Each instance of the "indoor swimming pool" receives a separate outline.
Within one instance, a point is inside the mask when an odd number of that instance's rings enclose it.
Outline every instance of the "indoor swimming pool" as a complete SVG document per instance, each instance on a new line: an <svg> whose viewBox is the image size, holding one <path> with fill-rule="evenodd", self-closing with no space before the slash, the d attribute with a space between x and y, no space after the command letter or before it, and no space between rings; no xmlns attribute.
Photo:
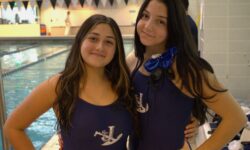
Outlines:
<svg viewBox="0 0 250 150"><path fill-rule="evenodd" d="M30 93L33 88L43 81L47 79L52 75L59 72L63 69L66 57L67 57L68 51L66 51L48 59L42 59L44 60L24 68L22 68L17 71L8 74L3 76L4 93L7 115L9 115L16 106ZM27 129L27 133L30 137L36 149L40 149L56 132L56 119L54 113L52 109L48 111L41 116L33 123ZM131 51L133 47L131 42L125 42L125 49L127 55ZM2 150L1 136L0 138L0 150ZM31 49L35 49L32 46ZM7 63L4 67L6 68Z"/></svg>

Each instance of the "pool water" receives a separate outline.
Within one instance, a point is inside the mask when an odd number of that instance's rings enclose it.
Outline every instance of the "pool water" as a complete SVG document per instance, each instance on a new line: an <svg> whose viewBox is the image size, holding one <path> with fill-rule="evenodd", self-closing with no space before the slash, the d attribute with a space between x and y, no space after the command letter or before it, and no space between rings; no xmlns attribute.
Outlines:
<svg viewBox="0 0 250 150"><path fill-rule="evenodd" d="M67 52L59 55L33 65L11 74L4 77L3 81L4 87L5 99L7 114L9 115L18 104L30 93L33 88L43 81L47 79L52 75L59 72L63 69L65 60L67 56ZM54 113L52 109L51 109L45 113L41 116L33 123L27 129L27 133L31 139L36 149L40 149L46 141L48 141L52 135L56 132L56 119Z"/></svg>

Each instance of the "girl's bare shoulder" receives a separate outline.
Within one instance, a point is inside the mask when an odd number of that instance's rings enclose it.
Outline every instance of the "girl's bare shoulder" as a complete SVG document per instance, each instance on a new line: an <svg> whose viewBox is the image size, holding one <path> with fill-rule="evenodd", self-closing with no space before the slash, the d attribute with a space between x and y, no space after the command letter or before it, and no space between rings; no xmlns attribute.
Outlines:
<svg viewBox="0 0 250 150"><path fill-rule="evenodd" d="M126 61L128 66L131 72L134 68L135 68L137 60L137 59L135 55L135 51L134 50L130 52L126 58Z"/></svg>

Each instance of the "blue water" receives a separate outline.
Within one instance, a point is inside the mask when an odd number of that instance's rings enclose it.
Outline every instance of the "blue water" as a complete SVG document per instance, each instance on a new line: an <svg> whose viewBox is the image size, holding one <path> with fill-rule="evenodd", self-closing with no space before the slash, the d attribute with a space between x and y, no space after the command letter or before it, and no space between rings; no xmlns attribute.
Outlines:
<svg viewBox="0 0 250 150"><path fill-rule="evenodd" d="M5 100L7 112L8 116L18 104L23 101L24 98L30 93L33 88L43 81L47 79L52 75L59 72L63 69L65 60L68 53L64 53L54 57L50 58L45 61L41 62L16 72L4 77L3 82L4 86ZM52 109L51 109L38 118L36 122L32 123L27 129L27 133L31 139L36 149L40 149L50 138L54 134L56 130L56 119L54 113ZM0 147L1 150L1 144Z"/></svg>

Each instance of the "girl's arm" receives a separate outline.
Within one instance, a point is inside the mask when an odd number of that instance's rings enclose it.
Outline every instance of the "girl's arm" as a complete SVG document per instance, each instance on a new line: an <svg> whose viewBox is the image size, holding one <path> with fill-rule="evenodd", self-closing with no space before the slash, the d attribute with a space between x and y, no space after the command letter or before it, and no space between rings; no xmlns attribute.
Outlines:
<svg viewBox="0 0 250 150"><path fill-rule="evenodd" d="M208 140L203 143L197 150L221 150L246 124L246 117L240 106L229 92L216 92L212 90L207 86L206 87L205 83L203 89L205 96L210 96L214 94L216 94L216 96L211 99L205 100L204 101L206 105L222 118L222 120L219 125L218 127ZM208 79L209 81L214 87L219 88L224 88L218 81L215 76L214 74L208 73Z"/></svg>
<svg viewBox="0 0 250 150"><path fill-rule="evenodd" d="M3 131L5 136L9 141L15 150L33 150L34 148L31 141L25 133L25 128L26 128L41 115L54 105L54 103L56 98L55 87L58 77L59 76L55 76L43 82L34 89L24 100L11 114L6 121L4 125L4 129Z"/></svg>

